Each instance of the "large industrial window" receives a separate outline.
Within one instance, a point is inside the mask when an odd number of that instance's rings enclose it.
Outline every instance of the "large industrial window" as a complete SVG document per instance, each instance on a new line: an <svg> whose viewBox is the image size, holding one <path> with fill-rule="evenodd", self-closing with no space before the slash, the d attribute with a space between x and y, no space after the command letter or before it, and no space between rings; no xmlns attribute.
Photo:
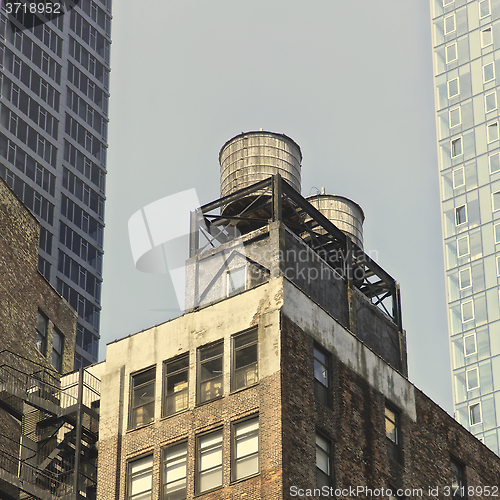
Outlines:
<svg viewBox="0 0 500 500"><path fill-rule="evenodd" d="M449 112L449 124L450 128L452 128L461 124L461 109L462 108L459 107L452 109Z"/></svg>
<svg viewBox="0 0 500 500"><path fill-rule="evenodd" d="M476 334L475 336L475 333L464 337L464 352L465 356L469 356L477 353Z"/></svg>
<svg viewBox="0 0 500 500"><path fill-rule="evenodd" d="M401 434L400 429L400 414L391 407L386 406L385 411L386 444L388 454L394 461L400 461Z"/></svg>
<svg viewBox="0 0 500 500"><path fill-rule="evenodd" d="M457 58L457 45L458 44L454 43L452 44L447 46L445 51L446 57L446 63L454 62Z"/></svg>
<svg viewBox="0 0 500 500"><path fill-rule="evenodd" d="M316 442L316 479L317 487L319 488L332 486L333 482L331 454L332 447L331 442L319 434L316 434L315 438Z"/></svg>
<svg viewBox="0 0 500 500"><path fill-rule="evenodd" d="M237 269L231 270L226 273L227 277L227 296L233 295L245 290L246 288L246 267L242 267Z"/></svg>
<svg viewBox="0 0 500 500"><path fill-rule="evenodd" d="M451 98L456 96L459 95L459 80L460 79L456 78L449 81L448 82L448 98Z"/></svg>
<svg viewBox="0 0 500 500"><path fill-rule="evenodd" d="M472 369L467 371L466 374L466 378L467 390L471 390L475 389L479 387L479 381L478 368L474 368Z"/></svg>
<svg viewBox="0 0 500 500"><path fill-rule="evenodd" d="M131 383L132 387L130 421L130 427L133 428L146 424L154 420L155 378L156 368L154 367L132 376Z"/></svg>
<svg viewBox="0 0 500 500"><path fill-rule="evenodd" d="M127 500L152 500L152 482L153 460L153 455L148 456L128 463L128 471Z"/></svg>
<svg viewBox="0 0 500 500"><path fill-rule="evenodd" d="M479 12L480 18L483 18L491 14L490 7L490 0L480 0L479 3Z"/></svg>
<svg viewBox="0 0 500 500"><path fill-rule="evenodd" d="M164 363L164 389L163 416L171 415L188 408L188 385L189 363L189 353Z"/></svg>
<svg viewBox="0 0 500 500"><path fill-rule="evenodd" d="M471 300L461 304L462 322L465 323L474 320L474 312L473 301Z"/></svg>
<svg viewBox="0 0 500 500"><path fill-rule="evenodd" d="M499 135L498 122L493 122L495 123L488 124L487 127L487 137L488 143L489 143L493 142L499 139Z"/></svg>
<svg viewBox="0 0 500 500"><path fill-rule="evenodd" d="M314 347L314 383L315 397L322 402L327 405L329 404L329 355L324 351L318 347Z"/></svg>
<svg viewBox="0 0 500 500"><path fill-rule="evenodd" d="M452 458L450 462L451 477L452 499L459 499L466 498L465 470L462 464Z"/></svg>
<svg viewBox="0 0 500 500"><path fill-rule="evenodd" d="M196 444L197 451L196 462L196 492L199 494L222 486L222 480L223 432L221 428L219 430L198 436Z"/></svg>
<svg viewBox="0 0 500 500"><path fill-rule="evenodd" d="M163 500L181 500L186 498L187 490L187 442L174 445L167 448L163 451Z"/></svg>
<svg viewBox="0 0 500 500"><path fill-rule="evenodd" d="M489 159L490 173L494 173L500 171L500 155L499 153L495 153L489 157Z"/></svg>
<svg viewBox="0 0 500 500"><path fill-rule="evenodd" d="M223 341L198 349L198 403L203 403L223 396L223 354L224 346Z"/></svg>
<svg viewBox="0 0 500 500"><path fill-rule="evenodd" d="M478 424L482 422L481 408L480 403L476 403L469 406L469 414L470 426Z"/></svg>
<svg viewBox="0 0 500 500"><path fill-rule="evenodd" d="M58 372L62 372L63 348L64 342L64 338L58 330L54 329L53 336L52 361L52 365Z"/></svg>
<svg viewBox="0 0 500 500"><path fill-rule="evenodd" d="M48 322L48 318L42 313L39 310L38 312L36 330L36 347L45 357L46 351L47 330Z"/></svg>
<svg viewBox="0 0 500 500"><path fill-rule="evenodd" d="M486 113L493 111L497 109L497 102L496 91L494 91L487 94L485 94L485 109Z"/></svg>
<svg viewBox="0 0 500 500"><path fill-rule="evenodd" d="M462 139L460 136L459 138L453 139L451 142L451 155L452 157L456 157L462 154L463 153L462 146Z"/></svg>
<svg viewBox="0 0 500 500"><path fill-rule="evenodd" d="M492 199L493 211L497 211L500 210L500 191L499 191L492 194Z"/></svg>
<svg viewBox="0 0 500 500"><path fill-rule="evenodd" d="M233 424L232 435L233 448L232 451L232 480L234 481L259 473L259 420L257 416Z"/></svg>
<svg viewBox="0 0 500 500"><path fill-rule="evenodd" d="M492 62L483 66L483 83L487 83L495 79L494 63Z"/></svg>
<svg viewBox="0 0 500 500"><path fill-rule="evenodd" d="M481 44L482 48L483 48L493 43L492 29L493 28L489 27L484 29L481 32Z"/></svg>
<svg viewBox="0 0 500 500"><path fill-rule="evenodd" d="M460 290L463 290L470 287L472 285L471 276L471 271L470 267L465 269L459 271L459 284Z"/></svg>
<svg viewBox="0 0 500 500"><path fill-rule="evenodd" d="M455 14L452 14L444 18L444 34L446 35L451 33L456 30L455 29Z"/></svg>
<svg viewBox="0 0 500 500"><path fill-rule="evenodd" d="M467 214L466 205L462 205L462 206L456 208L455 211L455 218L456 224L457 226L463 224L467 222Z"/></svg>
<svg viewBox="0 0 500 500"><path fill-rule="evenodd" d="M258 332L256 328L250 331L232 336L232 371L231 376L232 386L232 390L236 390L253 385L258 382Z"/></svg>
<svg viewBox="0 0 500 500"><path fill-rule="evenodd" d="M462 257L469 254L470 252L469 238L468 236L464 236L464 237L458 239L457 242L457 253L458 257Z"/></svg>
<svg viewBox="0 0 500 500"><path fill-rule="evenodd" d="M461 187L465 184L465 180L464 169L463 167L459 167L459 168L453 171L453 188L455 189Z"/></svg>

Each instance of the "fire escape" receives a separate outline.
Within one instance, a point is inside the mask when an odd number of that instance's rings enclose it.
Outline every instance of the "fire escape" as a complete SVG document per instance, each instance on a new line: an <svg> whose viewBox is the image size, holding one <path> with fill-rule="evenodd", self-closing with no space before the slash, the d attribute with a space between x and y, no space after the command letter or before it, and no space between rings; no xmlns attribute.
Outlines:
<svg viewBox="0 0 500 500"><path fill-rule="evenodd" d="M99 418L100 381L84 369L62 376L50 369L4 349L0 354L0 495L1 499L75 500L96 498L96 479L98 426Z"/></svg>

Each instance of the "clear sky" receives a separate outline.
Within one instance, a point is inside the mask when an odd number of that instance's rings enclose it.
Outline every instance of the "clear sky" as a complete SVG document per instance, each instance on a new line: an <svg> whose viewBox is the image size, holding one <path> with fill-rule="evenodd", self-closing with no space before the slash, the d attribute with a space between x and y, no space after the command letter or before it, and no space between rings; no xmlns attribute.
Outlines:
<svg viewBox="0 0 500 500"><path fill-rule="evenodd" d="M168 275L143 274L135 269L129 245L127 223L132 214L152 201L195 187L202 204L220 197L218 153L224 142L243 131L262 129L287 134L302 148L302 194L306 196L325 186L327 193L348 196L362 207L366 216L364 228L365 251L378 254L377 262L401 284L403 323L407 333L410 380L452 414L451 383L445 297L434 108L430 14L427 0L255 0L251 1L228 0L115 0L113 7L110 114L103 293L100 358L105 358L106 343L162 322L180 313Z"/></svg>

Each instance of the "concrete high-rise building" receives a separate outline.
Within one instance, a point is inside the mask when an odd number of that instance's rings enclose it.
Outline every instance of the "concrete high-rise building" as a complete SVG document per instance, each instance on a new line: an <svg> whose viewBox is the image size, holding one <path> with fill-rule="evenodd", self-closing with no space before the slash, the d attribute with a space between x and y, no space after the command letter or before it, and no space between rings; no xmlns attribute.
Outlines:
<svg viewBox="0 0 500 500"><path fill-rule="evenodd" d="M222 198L202 206L191 218L190 256L186 264L186 303L191 307L183 316L108 344L106 361L87 368L101 383L98 454L97 496L100 500L205 499L276 500L294 498L449 498L462 499L498 493L500 459L407 380L405 335L401 323L399 289L394 279L363 252L362 245L363 212L357 204L340 196L322 194L306 199L299 194L301 150L288 136L254 131L233 138L220 150Z"/></svg>
<svg viewBox="0 0 500 500"><path fill-rule="evenodd" d="M499 304L500 278L500 139L498 82L500 77L500 0L431 0L431 5L438 153L447 301L455 414L456 419L495 452L499 454L500 422L500 308Z"/></svg>
<svg viewBox="0 0 500 500"><path fill-rule="evenodd" d="M19 11L16 20L6 13L6 3L2 2L0 24L1 103L0 152L0 175L41 222L38 269L79 314L74 367L78 368L97 361L101 293L105 188L111 33L111 0L80 0L74 8L63 15L29 28L30 19Z"/></svg>

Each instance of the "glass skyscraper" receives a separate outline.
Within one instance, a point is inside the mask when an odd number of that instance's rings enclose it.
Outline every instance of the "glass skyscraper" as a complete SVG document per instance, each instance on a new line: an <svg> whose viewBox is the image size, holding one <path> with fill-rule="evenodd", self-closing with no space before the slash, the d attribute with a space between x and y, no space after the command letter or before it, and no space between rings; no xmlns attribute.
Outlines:
<svg viewBox="0 0 500 500"><path fill-rule="evenodd" d="M500 416L500 169L499 99L500 67L500 0L431 0L438 152L447 299L455 414L456 419L495 452L499 454Z"/></svg>
<svg viewBox="0 0 500 500"><path fill-rule="evenodd" d="M28 29L23 29L23 17L13 21L7 16L6 1L2 2L0 25L0 63L2 70L0 77L1 102L0 145L0 174L41 222L38 269L56 289L78 312L78 323L75 368L97 362L101 293L105 188L110 60L111 30L111 0L79 0L75 8L61 16Z"/></svg>

